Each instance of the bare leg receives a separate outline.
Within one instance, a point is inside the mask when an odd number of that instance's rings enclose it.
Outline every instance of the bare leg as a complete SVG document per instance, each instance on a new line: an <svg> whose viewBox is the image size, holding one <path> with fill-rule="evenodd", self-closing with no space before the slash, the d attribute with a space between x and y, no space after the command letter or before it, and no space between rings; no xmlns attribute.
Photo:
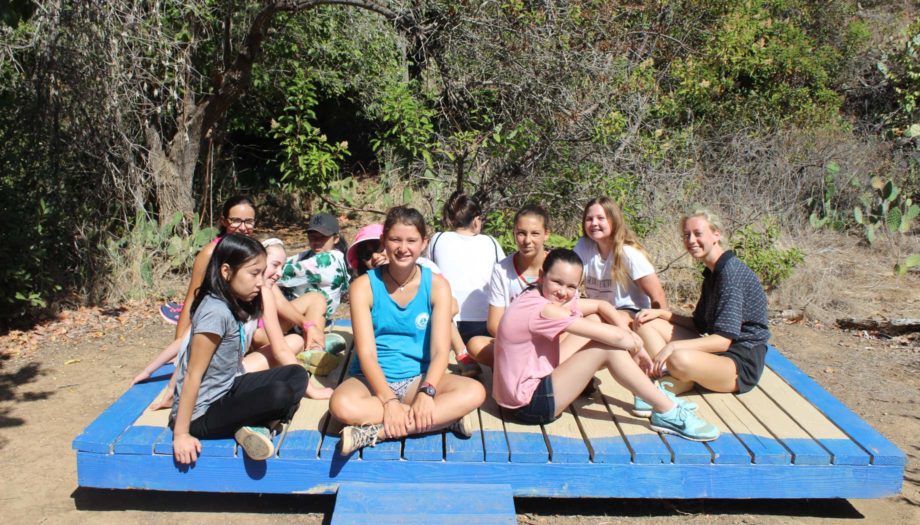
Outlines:
<svg viewBox="0 0 920 525"><path fill-rule="evenodd" d="M483 336L475 336L468 341L467 349L471 357L476 361L487 366L492 367L494 362L494 338Z"/></svg>
<svg viewBox="0 0 920 525"><path fill-rule="evenodd" d="M735 363L730 358L709 353L692 350L678 350L671 355L667 362L670 375L679 380L671 390L696 382L705 388L717 392L737 392L737 371Z"/></svg>

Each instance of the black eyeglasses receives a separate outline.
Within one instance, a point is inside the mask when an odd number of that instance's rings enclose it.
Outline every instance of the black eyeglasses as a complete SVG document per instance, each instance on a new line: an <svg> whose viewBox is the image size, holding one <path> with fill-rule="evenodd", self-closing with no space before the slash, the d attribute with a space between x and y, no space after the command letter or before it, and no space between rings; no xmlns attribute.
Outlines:
<svg viewBox="0 0 920 525"><path fill-rule="evenodd" d="M246 226L250 227L254 227L255 223L255 219L251 218L247 219L243 219L238 217L231 217L226 220L230 226L237 228L245 224Z"/></svg>

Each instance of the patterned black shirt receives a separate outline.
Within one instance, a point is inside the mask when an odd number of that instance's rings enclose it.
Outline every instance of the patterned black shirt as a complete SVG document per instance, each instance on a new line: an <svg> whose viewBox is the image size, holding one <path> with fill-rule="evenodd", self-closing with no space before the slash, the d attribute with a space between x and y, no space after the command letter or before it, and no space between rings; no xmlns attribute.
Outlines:
<svg viewBox="0 0 920 525"><path fill-rule="evenodd" d="M718 260L713 271L705 268L701 295L693 314L693 320L698 332L719 335L732 340L732 344L749 348L758 344L766 344L770 337L767 315L767 301L762 285L752 270L748 267L730 251L726 251Z"/></svg>

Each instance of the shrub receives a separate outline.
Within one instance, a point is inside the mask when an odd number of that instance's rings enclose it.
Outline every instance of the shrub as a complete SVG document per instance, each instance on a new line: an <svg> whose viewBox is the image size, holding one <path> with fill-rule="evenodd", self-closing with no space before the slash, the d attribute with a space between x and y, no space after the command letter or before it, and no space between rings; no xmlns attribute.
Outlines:
<svg viewBox="0 0 920 525"><path fill-rule="evenodd" d="M753 225L744 226L735 232L731 239L730 245L740 259L751 268L761 281L765 288L771 289L790 276L795 266L803 261L804 257L801 251L795 248L784 249L777 246L777 241L779 234L779 229L774 219L769 218L760 229Z"/></svg>

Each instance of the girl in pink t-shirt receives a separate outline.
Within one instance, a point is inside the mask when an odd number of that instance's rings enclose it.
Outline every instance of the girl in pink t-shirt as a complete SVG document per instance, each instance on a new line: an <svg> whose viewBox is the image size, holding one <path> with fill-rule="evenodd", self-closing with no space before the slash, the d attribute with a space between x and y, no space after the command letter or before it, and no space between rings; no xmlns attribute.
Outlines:
<svg viewBox="0 0 920 525"><path fill-rule="evenodd" d="M709 441L719 436L718 429L700 418L689 408L669 397L652 383L647 374L653 364L639 337L628 328L629 319L607 302L576 298L583 268L580 258L572 250L556 249L546 256L537 286L518 297L507 309L498 327L494 363L493 396L498 404L512 411L513 417L525 423L544 424L555 420L581 392L599 369L606 367L617 381L633 393L649 401L653 408L651 427L658 431L680 435L690 440Z"/></svg>

